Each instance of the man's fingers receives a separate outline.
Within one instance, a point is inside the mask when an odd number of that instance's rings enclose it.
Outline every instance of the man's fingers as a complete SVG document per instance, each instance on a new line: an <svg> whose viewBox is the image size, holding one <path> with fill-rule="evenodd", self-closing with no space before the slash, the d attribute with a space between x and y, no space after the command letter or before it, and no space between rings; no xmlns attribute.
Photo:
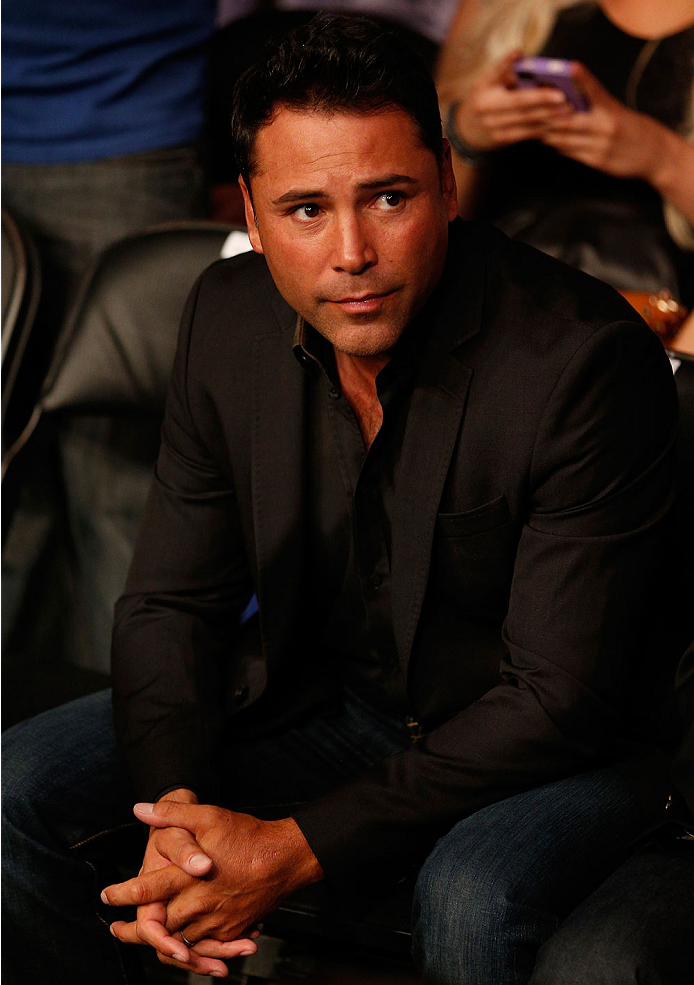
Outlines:
<svg viewBox="0 0 694 985"><path fill-rule="evenodd" d="M161 828L154 833L156 848L160 855L179 867L192 876L199 877L207 874L213 866L212 861L200 848L191 833L185 829L174 827Z"/></svg>
<svg viewBox="0 0 694 985"><path fill-rule="evenodd" d="M179 938L169 936L160 921L138 917L138 921L131 923L116 921L111 927L112 934L123 943L148 944L155 948L159 959L163 964L174 965L201 975L210 975L214 977L227 977L228 970L223 962L231 957L236 957L246 952L251 953L255 946L253 942L247 941L232 942L228 944L217 942L217 953L208 955L200 953L186 947ZM154 908L144 907L145 910Z"/></svg>
<svg viewBox="0 0 694 985"><path fill-rule="evenodd" d="M148 803L135 803L133 810L137 818L153 827L178 827L186 829L194 834L198 825L205 815L207 808L202 805L160 800L156 804Z"/></svg>
<svg viewBox="0 0 694 985"><path fill-rule="evenodd" d="M223 962L212 959L196 956L192 954L190 960L184 963L173 961L161 955L158 955L160 962L166 965L171 965L193 973L199 976L209 976L217 978L227 978L229 974L229 969Z"/></svg>
<svg viewBox="0 0 694 985"><path fill-rule="evenodd" d="M102 902L114 906L132 905L141 906L153 902L167 900L191 884L191 877L176 865L170 865L163 868L149 871L120 884L114 884L105 888L101 895Z"/></svg>
<svg viewBox="0 0 694 985"><path fill-rule="evenodd" d="M215 958L226 960L241 956L248 956L257 952L257 946L252 939L243 938L227 942L218 941L211 938L207 938L196 943L193 948L193 952L203 957Z"/></svg>
<svg viewBox="0 0 694 985"><path fill-rule="evenodd" d="M160 954L178 962L185 963L190 960L190 952L183 942L169 935L165 927L159 920L139 917L137 921L129 923L122 921L115 921L110 928L112 934L123 943L136 944L148 944L156 949Z"/></svg>

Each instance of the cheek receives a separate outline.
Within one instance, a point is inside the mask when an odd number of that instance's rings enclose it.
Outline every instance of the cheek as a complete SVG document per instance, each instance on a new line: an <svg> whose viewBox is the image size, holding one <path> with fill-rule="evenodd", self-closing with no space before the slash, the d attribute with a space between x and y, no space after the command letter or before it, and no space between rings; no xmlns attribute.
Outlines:
<svg viewBox="0 0 694 985"><path fill-rule="evenodd" d="M266 243L265 254L268 265L276 281L289 285L294 285L300 288L304 283L308 284L312 281L311 272L313 268L311 251L302 243L293 240L286 242L276 242Z"/></svg>

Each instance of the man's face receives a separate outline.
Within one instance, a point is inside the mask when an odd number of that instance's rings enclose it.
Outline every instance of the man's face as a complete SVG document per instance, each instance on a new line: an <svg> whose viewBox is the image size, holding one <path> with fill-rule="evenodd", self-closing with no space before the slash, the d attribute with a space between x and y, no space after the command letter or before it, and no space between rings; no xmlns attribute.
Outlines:
<svg viewBox="0 0 694 985"><path fill-rule="evenodd" d="M389 353L439 281L445 260L448 238L448 223L456 216L456 194L448 147L441 174L433 153L422 144L413 120L402 110L395 108L372 114L299 110L279 107L271 123L258 132L255 147L256 170L251 179L252 200L242 181L249 233L254 251L264 254L275 283L287 302L339 350L356 357Z"/></svg>

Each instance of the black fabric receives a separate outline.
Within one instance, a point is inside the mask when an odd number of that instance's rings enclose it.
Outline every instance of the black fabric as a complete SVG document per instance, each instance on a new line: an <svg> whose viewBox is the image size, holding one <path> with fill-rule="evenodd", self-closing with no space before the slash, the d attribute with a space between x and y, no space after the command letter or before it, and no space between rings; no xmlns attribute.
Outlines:
<svg viewBox="0 0 694 985"><path fill-rule="evenodd" d="M429 324L426 307L377 377L376 386L383 413L382 426L367 452L356 417L341 390L331 347L308 326L297 354L307 353L311 360L305 367L310 376L308 398L311 403L309 417L309 529L312 581L308 592L316 610L315 637L317 650L333 660L335 670L341 680L376 706L405 715L408 708L406 686L397 655L391 617L391 531L395 489L403 439L418 356ZM316 376L311 370L316 364L323 371Z"/></svg>
<svg viewBox="0 0 694 985"><path fill-rule="evenodd" d="M689 307L694 303L694 256L676 245L665 226L661 198L646 181L615 177L575 161L536 141L525 141L494 154L490 186L494 191L487 216L508 234L606 281L619 290L656 291L667 289ZM540 53L545 56L573 59L583 62L613 95L631 108L648 114L678 132L688 123L688 102L694 71L694 27L659 41L640 70L642 52L649 54L651 43L628 35L610 22L596 3L581 3L560 13L554 30Z"/></svg>
<svg viewBox="0 0 694 985"><path fill-rule="evenodd" d="M679 431L677 447L678 471L678 509L677 514L678 548L682 563L675 571L671 583L673 607L686 611L691 608L692 600L694 549L694 413L694 359L678 356L679 365L675 374L679 403ZM672 765L672 776L686 802L691 828L694 815L694 640L683 657L677 672L677 697L684 730L684 738Z"/></svg>
<svg viewBox="0 0 694 985"><path fill-rule="evenodd" d="M660 343L612 289L486 228L456 222L430 333L417 371L402 445L392 524L391 587L393 632L413 711L428 733L421 743L295 814L331 882L348 885L378 873L398 876L450 823L509 794L617 757L630 757L638 776L640 748L632 742L636 723L641 744L658 739L643 727L644 711L670 688L675 663L685 646L653 649L664 570L669 562L675 399L672 375ZM250 255L214 265L202 276L189 300L179 341L157 469L126 590L117 605L114 637L115 711L118 736L141 796L150 797L170 783L213 792L229 719L279 687L303 667L316 620L305 587L311 580L307 522L307 378L290 350L297 318L275 290L262 257ZM254 590L258 595L261 650L235 660L236 621ZM645 795L660 798L663 792L649 774ZM459 633L442 631L445 620L457 622Z"/></svg>

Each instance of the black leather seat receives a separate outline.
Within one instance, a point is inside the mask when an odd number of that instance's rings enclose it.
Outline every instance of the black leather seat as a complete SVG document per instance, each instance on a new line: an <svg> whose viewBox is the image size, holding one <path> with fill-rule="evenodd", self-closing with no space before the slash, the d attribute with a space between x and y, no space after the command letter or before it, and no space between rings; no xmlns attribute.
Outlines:
<svg viewBox="0 0 694 985"><path fill-rule="evenodd" d="M57 346L55 357L46 379L40 402L42 413L71 414L151 415L161 420L183 304L195 280L205 267L219 258L221 249L233 227L198 220L151 227L124 239L106 249L86 279Z"/></svg>
<svg viewBox="0 0 694 985"><path fill-rule="evenodd" d="M66 665L77 665L93 677L92 685L107 680L113 605L123 585L158 448L166 388L175 349L178 326L185 299L199 273L217 258L232 227L206 222L183 222L148 228L109 247L90 269L57 341L53 358L28 426L3 459L6 534L3 555L5 667L12 681L13 664L19 665L14 683L19 687L27 662L55 681L56 695L37 696L38 706L12 698L6 677L6 726L22 714L65 699Z"/></svg>
<svg viewBox="0 0 694 985"><path fill-rule="evenodd" d="M3 448L14 438L25 422L21 413L33 396L22 392L21 378L26 375L25 357L34 325L41 292L41 274L38 253L31 237L8 211L3 208L1 219L2 320L1 324Z"/></svg>

